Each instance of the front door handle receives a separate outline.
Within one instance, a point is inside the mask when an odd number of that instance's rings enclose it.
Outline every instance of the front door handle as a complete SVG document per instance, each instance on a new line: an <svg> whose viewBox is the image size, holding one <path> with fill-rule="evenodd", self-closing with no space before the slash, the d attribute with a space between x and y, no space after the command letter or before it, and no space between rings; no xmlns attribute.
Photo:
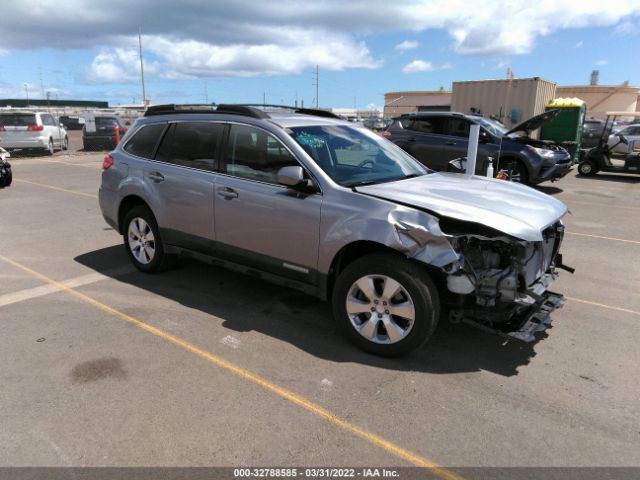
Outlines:
<svg viewBox="0 0 640 480"><path fill-rule="evenodd" d="M410 142L414 142L416 141L415 137L410 137L406 140Z"/></svg>
<svg viewBox="0 0 640 480"><path fill-rule="evenodd" d="M218 195L228 200L230 200L234 198L238 198L238 193L234 190L228 187L224 190L222 190L218 191Z"/></svg>
<svg viewBox="0 0 640 480"><path fill-rule="evenodd" d="M160 182L164 181L164 176L159 172L152 172L148 174L148 177L155 182Z"/></svg>
<svg viewBox="0 0 640 480"><path fill-rule="evenodd" d="M448 145L452 146L457 144L457 142L453 141L448 141L447 140L446 145Z"/></svg>

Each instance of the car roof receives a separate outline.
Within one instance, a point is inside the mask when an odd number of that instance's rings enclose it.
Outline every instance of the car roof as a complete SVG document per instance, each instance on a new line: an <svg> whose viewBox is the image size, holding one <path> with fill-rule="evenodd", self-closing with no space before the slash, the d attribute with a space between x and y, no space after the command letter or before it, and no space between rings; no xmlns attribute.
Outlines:
<svg viewBox="0 0 640 480"><path fill-rule="evenodd" d="M452 116L466 118L470 119L477 118L482 118L478 115L469 114L465 114L460 112L444 111L430 111L428 112L415 112L405 113L401 115L393 118L395 119L406 118L413 118L441 116Z"/></svg>

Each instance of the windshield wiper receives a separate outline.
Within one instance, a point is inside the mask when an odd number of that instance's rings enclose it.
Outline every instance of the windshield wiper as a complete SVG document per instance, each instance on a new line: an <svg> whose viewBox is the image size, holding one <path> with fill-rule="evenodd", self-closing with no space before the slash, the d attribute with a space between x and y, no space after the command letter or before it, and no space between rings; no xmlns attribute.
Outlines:
<svg viewBox="0 0 640 480"><path fill-rule="evenodd" d="M361 181L360 181L349 183L342 185L345 187L350 188L358 186L362 186L373 185L378 183L382 183L381 181L377 180L363 180Z"/></svg>
<svg viewBox="0 0 640 480"><path fill-rule="evenodd" d="M388 183L422 176L423 174L413 173L402 177L398 177L387 179L368 180L364 180L356 182L349 183L342 186L351 188L358 186L364 186L377 184L382 183Z"/></svg>

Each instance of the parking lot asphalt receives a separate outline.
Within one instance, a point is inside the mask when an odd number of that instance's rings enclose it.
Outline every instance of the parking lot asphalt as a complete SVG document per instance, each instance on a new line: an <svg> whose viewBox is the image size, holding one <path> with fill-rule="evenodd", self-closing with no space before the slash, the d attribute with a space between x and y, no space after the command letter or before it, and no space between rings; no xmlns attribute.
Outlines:
<svg viewBox="0 0 640 480"><path fill-rule="evenodd" d="M564 262L576 268L575 276L563 271L553 289L568 296L566 306L553 314L554 326L535 344L508 342L462 325L441 324L427 347L407 357L389 360L359 352L341 336L332 320L329 305L300 293L190 260L160 275L144 275L130 267L119 235L104 223L96 200L103 154L77 154L73 151L52 157L13 158L14 185L0 191L0 363L0 466L443 466L434 473L444 478L456 478L456 468L467 466L640 466L640 388L637 381L640 350L640 178L609 175L581 178L572 173L562 181L538 187L565 202L570 207L563 250Z"/></svg>

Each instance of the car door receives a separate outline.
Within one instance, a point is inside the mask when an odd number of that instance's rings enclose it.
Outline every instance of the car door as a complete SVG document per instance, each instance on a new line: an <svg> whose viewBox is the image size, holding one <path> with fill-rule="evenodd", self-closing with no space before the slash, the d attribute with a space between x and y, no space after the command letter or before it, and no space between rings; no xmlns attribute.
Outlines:
<svg viewBox="0 0 640 480"><path fill-rule="evenodd" d="M408 135L405 140L407 145L402 147L415 158L428 167L437 170L446 170L446 162L443 161L443 148L445 140L443 136L446 117L442 116L420 116L412 118L410 123L407 124Z"/></svg>
<svg viewBox="0 0 640 480"><path fill-rule="evenodd" d="M236 124L231 124L228 131L226 146L221 174L216 183L215 212L217 254L228 260L281 276L312 284L317 284L317 267L320 215L322 193L300 193L277 183L277 172L283 166L302 166L288 148L272 134L258 127Z"/></svg>
<svg viewBox="0 0 640 480"><path fill-rule="evenodd" d="M52 138L55 146L61 146L61 142L60 137L59 128L56 128L56 124L54 120L52 115L48 114L41 114L40 116L44 131L48 137Z"/></svg>
<svg viewBox="0 0 640 480"><path fill-rule="evenodd" d="M158 124L146 126L132 137L125 146L125 151L135 150L137 139L142 149L149 149L144 144L153 144L153 137L162 136L156 151L150 155L151 161L146 162L142 173L144 182L154 203L154 211L163 240L168 244L207 254L213 253L215 236L214 209L214 187L216 179L215 168L225 124L209 122L173 122L168 124ZM139 138L145 129L149 129L145 138Z"/></svg>

